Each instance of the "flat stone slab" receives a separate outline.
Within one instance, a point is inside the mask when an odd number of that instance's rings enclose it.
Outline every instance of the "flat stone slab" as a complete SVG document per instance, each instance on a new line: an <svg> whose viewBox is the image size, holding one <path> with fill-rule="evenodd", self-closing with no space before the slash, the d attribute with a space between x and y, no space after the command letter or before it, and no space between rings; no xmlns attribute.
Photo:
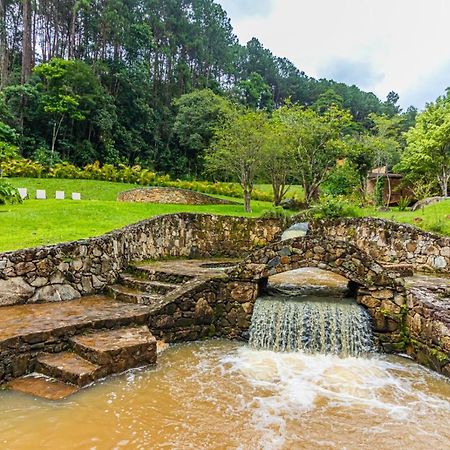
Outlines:
<svg viewBox="0 0 450 450"><path fill-rule="evenodd" d="M140 305L153 305L161 296L156 294L152 294L147 292L126 286L115 284L107 287L107 293L113 298L118 301L128 303Z"/></svg>
<svg viewBox="0 0 450 450"><path fill-rule="evenodd" d="M446 289L450 289L450 276L446 274L432 275L434 274L415 274L414 276L405 278L406 286L412 288L426 288L432 290Z"/></svg>
<svg viewBox="0 0 450 450"><path fill-rule="evenodd" d="M24 343L31 344L44 342L53 336L69 336L79 332L84 328L106 328L116 326L134 325L144 324L153 308L147 306L130 304L117 301L105 296L92 296L64 302L7 306L1 308L0 347L6 346L19 337Z"/></svg>
<svg viewBox="0 0 450 450"><path fill-rule="evenodd" d="M179 287L179 284L169 283L157 281L146 280L128 273L124 273L120 275L120 282L121 284L130 288L139 290L150 293L161 294L163 295Z"/></svg>
<svg viewBox="0 0 450 450"><path fill-rule="evenodd" d="M79 390L79 388L73 385L67 384L66 383L38 375L32 374L32 375L16 379L8 383L7 387L13 390L38 397L44 398L50 400L58 400L66 398Z"/></svg>
<svg viewBox="0 0 450 450"><path fill-rule="evenodd" d="M106 368L105 374L116 373L132 368L155 363L157 355L157 347L156 338L151 334L146 326L137 326L105 331L100 331L83 335L74 336L71 340L74 351L95 364Z"/></svg>
<svg viewBox="0 0 450 450"><path fill-rule="evenodd" d="M232 259L208 260L202 259L198 260L192 259L187 260L165 261L151 262L145 263L147 262L140 263L135 266L138 271L149 272L159 272L168 274L179 275L187 277L213 277L223 275L226 270L242 261L243 260Z"/></svg>
<svg viewBox="0 0 450 450"><path fill-rule="evenodd" d="M86 360L77 354L70 352L62 352L60 353L40 355L37 359L37 371L38 371L50 377L80 386L84 386L93 382L101 376L100 371L98 366Z"/></svg>

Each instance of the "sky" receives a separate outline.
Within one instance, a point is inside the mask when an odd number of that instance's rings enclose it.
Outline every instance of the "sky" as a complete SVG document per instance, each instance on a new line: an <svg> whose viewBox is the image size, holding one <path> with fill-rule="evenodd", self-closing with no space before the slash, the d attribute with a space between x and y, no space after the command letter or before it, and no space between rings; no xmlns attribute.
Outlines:
<svg viewBox="0 0 450 450"><path fill-rule="evenodd" d="M217 0L229 14L235 33L243 45L254 36L277 56L286 57L307 74L316 78L330 78L350 84L355 84L363 90L373 92L384 101L389 91L396 91L400 96L400 104L405 110L410 104L422 109L426 102L434 101L450 84L450 0Z"/></svg>

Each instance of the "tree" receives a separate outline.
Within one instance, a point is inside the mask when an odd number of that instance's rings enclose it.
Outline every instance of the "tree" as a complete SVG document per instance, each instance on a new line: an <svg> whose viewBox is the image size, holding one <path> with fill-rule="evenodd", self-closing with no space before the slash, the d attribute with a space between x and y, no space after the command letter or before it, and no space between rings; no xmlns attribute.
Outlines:
<svg viewBox="0 0 450 450"><path fill-rule="evenodd" d="M400 113L401 109L399 105L397 105L397 104L399 100L399 96L396 92L392 91L390 91L387 95L386 100L384 103L384 111L387 115L391 117L396 115Z"/></svg>
<svg viewBox="0 0 450 450"><path fill-rule="evenodd" d="M417 116L416 126L408 131L406 135L407 146L396 169L405 174L406 180L413 182L427 178L436 180L440 188L442 196L448 197L448 187L450 176L450 92L445 96L440 97L433 103L429 103L424 111Z"/></svg>
<svg viewBox="0 0 450 450"><path fill-rule="evenodd" d="M347 111L331 106L322 116L313 110L294 105L295 106L286 105L280 111L280 118L288 128L289 138L294 157L293 162L296 171L296 175L303 186L306 203L310 203L318 198L320 185L328 178L331 169L336 165L336 160L342 152L342 146L340 140L344 131L352 122L351 114Z"/></svg>
<svg viewBox="0 0 450 450"><path fill-rule="evenodd" d="M6 0L0 0L0 89L5 86L8 78L8 68L9 64L8 59L7 30L6 23Z"/></svg>
<svg viewBox="0 0 450 450"><path fill-rule="evenodd" d="M28 80L31 74L33 57L32 52L32 21L31 0L22 0L23 14L23 33L22 56L22 64L21 81L24 85Z"/></svg>
<svg viewBox="0 0 450 450"><path fill-rule="evenodd" d="M293 174L293 163L294 157L291 146L289 144L289 128L282 122L276 110L265 131L265 142L262 163L263 171L262 176L267 178L270 182L272 186L275 207L279 205L290 188L290 180Z"/></svg>
<svg viewBox="0 0 450 450"><path fill-rule="evenodd" d="M253 190L255 179L261 168L267 127L267 116L262 112L254 112L252 111L237 115L230 120L221 128L216 131L215 136L215 140L210 150L205 159L206 167L208 172L232 177L238 180L243 190L245 212L251 212L251 195Z"/></svg>
<svg viewBox="0 0 450 450"><path fill-rule="evenodd" d="M273 106L272 93L270 87L258 73L253 72L248 79L243 80L238 83L235 89L239 100L246 106L253 109L261 109L272 110Z"/></svg>
<svg viewBox="0 0 450 450"><path fill-rule="evenodd" d="M332 89L328 89L320 95L314 104L314 108L321 114L328 110L332 106L342 108L343 106L344 100L342 96L338 94Z"/></svg>
<svg viewBox="0 0 450 450"><path fill-rule="evenodd" d="M203 168L203 160L204 152L210 145L214 134L214 130L221 126L230 118L233 113L233 107L229 101L208 89L191 92L182 96L173 102L177 109L173 130L178 139L181 146L184 150L189 174L197 176L200 174Z"/></svg>

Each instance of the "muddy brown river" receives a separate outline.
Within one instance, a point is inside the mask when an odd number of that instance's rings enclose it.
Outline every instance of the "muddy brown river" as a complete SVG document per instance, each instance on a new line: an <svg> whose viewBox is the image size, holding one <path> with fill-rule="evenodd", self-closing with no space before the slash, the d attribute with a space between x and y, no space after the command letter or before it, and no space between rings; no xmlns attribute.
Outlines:
<svg viewBox="0 0 450 450"><path fill-rule="evenodd" d="M404 358L377 355L369 359L252 350L243 344L221 340L173 346L161 354L156 367L132 371L96 384L61 402L44 401L16 392L0 391L0 445L2 449L332 449L410 449L450 449L450 384L448 380L431 372Z"/></svg>

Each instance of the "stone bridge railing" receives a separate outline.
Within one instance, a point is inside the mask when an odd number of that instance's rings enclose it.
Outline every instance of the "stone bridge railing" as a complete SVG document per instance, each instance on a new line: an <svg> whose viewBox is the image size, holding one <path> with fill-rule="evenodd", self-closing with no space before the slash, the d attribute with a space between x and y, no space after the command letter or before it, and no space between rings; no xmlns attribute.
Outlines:
<svg viewBox="0 0 450 450"><path fill-rule="evenodd" d="M403 283L400 272L385 268L373 258L356 246L344 241L334 240L316 234L273 243L252 253L240 264L228 272L229 277L235 279L257 281L275 274L304 267L315 267L336 273L359 285L371 290L385 289L402 290Z"/></svg>
<svg viewBox="0 0 450 450"><path fill-rule="evenodd" d="M450 273L450 237L446 237L424 231L414 226L395 222L383 219L366 217L367 218L351 218L316 220L310 222L309 227L311 233L320 235L327 239L343 240L352 243L370 255L379 262L384 263L409 264L413 266L416 271L428 271Z"/></svg>

